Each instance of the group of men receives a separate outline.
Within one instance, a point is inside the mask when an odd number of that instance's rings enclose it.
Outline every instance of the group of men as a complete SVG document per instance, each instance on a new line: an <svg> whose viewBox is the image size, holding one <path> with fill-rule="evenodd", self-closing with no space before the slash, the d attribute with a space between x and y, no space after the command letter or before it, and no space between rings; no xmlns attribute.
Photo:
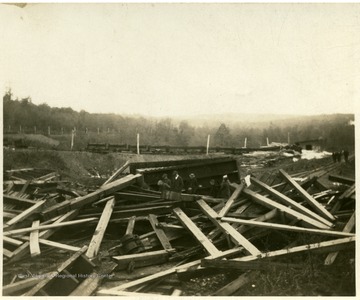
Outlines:
<svg viewBox="0 0 360 300"><path fill-rule="evenodd" d="M177 171L173 171L171 180L166 173L162 175L162 178L158 181L158 185L160 190L162 194L162 198L167 199L171 198L174 200L180 199L182 191L190 194L197 194L198 191L202 186L198 184L197 178L193 172L189 176L186 187L184 186L184 182L182 178ZM213 179L210 180L210 190L209 195L215 198L229 198L231 194L230 186L230 182L227 175L224 175L221 183L219 184ZM169 194L172 193L172 196Z"/></svg>
<svg viewBox="0 0 360 300"><path fill-rule="evenodd" d="M341 162L342 156L343 154L345 162L347 163L349 158L349 151L347 150L343 150L338 152L333 152L332 155L333 160L334 164L336 162Z"/></svg>

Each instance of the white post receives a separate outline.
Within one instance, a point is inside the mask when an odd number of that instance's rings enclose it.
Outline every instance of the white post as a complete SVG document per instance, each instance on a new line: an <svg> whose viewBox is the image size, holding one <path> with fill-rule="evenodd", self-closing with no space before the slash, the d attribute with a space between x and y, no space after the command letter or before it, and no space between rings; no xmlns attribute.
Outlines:
<svg viewBox="0 0 360 300"><path fill-rule="evenodd" d="M247 137L245 137L244 144L244 148L247 148Z"/></svg>
<svg viewBox="0 0 360 300"><path fill-rule="evenodd" d="M64 130L62 126L61 131L61 135L65 134L64 133Z"/></svg>
<svg viewBox="0 0 360 300"><path fill-rule="evenodd" d="M99 136L99 128L97 128L97 133Z"/></svg>
<svg viewBox="0 0 360 300"><path fill-rule="evenodd" d="M9 125L9 131L11 131L11 125Z"/></svg>
<svg viewBox="0 0 360 300"><path fill-rule="evenodd" d="M208 156L209 152L209 148L210 140L210 135L208 135L207 142L207 148L206 153Z"/></svg>
<svg viewBox="0 0 360 300"><path fill-rule="evenodd" d="M267 136L267 146L269 146L269 140Z"/></svg>
<svg viewBox="0 0 360 300"><path fill-rule="evenodd" d="M290 146L290 133L288 131L288 143Z"/></svg>
<svg viewBox="0 0 360 300"><path fill-rule="evenodd" d="M140 139L139 134L138 132L137 137L137 152L138 156L140 153L139 142L139 137Z"/></svg>
<svg viewBox="0 0 360 300"><path fill-rule="evenodd" d="M110 128L108 128L108 133L110 133Z"/></svg>
<svg viewBox="0 0 360 300"><path fill-rule="evenodd" d="M36 135L36 126L34 126L34 132Z"/></svg>
<svg viewBox="0 0 360 300"><path fill-rule="evenodd" d="M48 134L50 137L51 131L50 126L48 126Z"/></svg>
<svg viewBox="0 0 360 300"><path fill-rule="evenodd" d="M74 142L74 140L75 130L72 130L71 139L71 150L73 150Z"/></svg>
<svg viewBox="0 0 360 300"><path fill-rule="evenodd" d="M21 125L19 126L20 134L22 132L22 128Z"/></svg>

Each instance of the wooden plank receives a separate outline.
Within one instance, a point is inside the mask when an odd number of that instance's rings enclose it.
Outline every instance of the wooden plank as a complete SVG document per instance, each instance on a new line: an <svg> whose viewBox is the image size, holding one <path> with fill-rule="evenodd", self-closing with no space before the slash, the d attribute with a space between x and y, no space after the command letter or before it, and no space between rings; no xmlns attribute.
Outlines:
<svg viewBox="0 0 360 300"><path fill-rule="evenodd" d="M169 258L169 252L165 250L160 250L156 251L153 251L141 253L125 255L117 256L112 257L116 262L118 265L118 269L127 269L129 265L129 263L132 263L135 268L141 267L161 264L167 262Z"/></svg>
<svg viewBox="0 0 360 300"><path fill-rule="evenodd" d="M115 198L112 198L112 199L108 201L104 208L102 215L95 230L95 232L89 244L88 250L87 251L86 256L91 259L96 257L99 251L100 247L102 241L108 224L112 214L115 202Z"/></svg>
<svg viewBox="0 0 360 300"><path fill-rule="evenodd" d="M248 256L237 258L232 260L239 261L250 261L258 259L262 259L282 256L306 251L323 250L328 252L333 251L333 249L343 248L345 249L355 244L355 237L349 237L345 238L310 244L298 246L290 248L284 249L263 253L257 256Z"/></svg>
<svg viewBox="0 0 360 300"><path fill-rule="evenodd" d="M249 261L240 261L233 259L226 260L222 259L203 259L201 263L201 267L212 268L217 268L231 270L231 269L240 270L270 270L274 269L293 268L300 269L304 267L299 264L294 264L278 262L268 261L265 262L261 260Z"/></svg>
<svg viewBox="0 0 360 300"><path fill-rule="evenodd" d="M115 192L125 188L134 183L143 176L139 174L134 175L130 174L122 178L110 183L100 187L100 188L93 192L83 196L75 198L71 200L66 200L45 210L43 213L43 216L45 220L53 217L65 212L83 207L84 205L92 203L110 195L111 195Z"/></svg>
<svg viewBox="0 0 360 300"><path fill-rule="evenodd" d="M162 271L130 282L125 283L111 289L110 290L110 291L119 291L124 290L128 288L134 287L142 284L149 283L153 281L175 273L179 270L186 269L191 267L200 265L201 261L202 260L196 260L192 262L191 262L178 266L173 267L167 270ZM210 256L210 257L215 258L221 258L233 255L239 252L243 248L234 248L236 249L232 249L222 252L218 251L218 254L214 256ZM105 291L109 291L109 290L105 290Z"/></svg>
<svg viewBox="0 0 360 300"><path fill-rule="evenodd" d="M136 219L136 216L132 216L131 218L130 216L128 223L125 235L131 234L133 233Z"/></svg>
<svg viewBox="0 0 360 300"><path fill-rule="evenodd" d="M56 248L67 251L76 252L82 249L79 247L72 246L57 242L39 238L39 243L47 246ZM29 240L29 237L25 237L27 236L23 237L22 238L22 239L27 240Z"/></svg>
<svg viewBox="0 0 360 300"><path fill-rule="evenodd" d="M171 245L169 240L164 231L160 226L159 228L159 223L156 216L152 214L149 214L148 218L150 223L158 238L161 244L166 251L174 252L175 250Z"/></svg>
<svg viewBox="0 0 360 300"><path fill-rule="evenodd" d="M234 242L238 245L240 245L244 247L250 254L255 255L262 253L251 243L240 233L233 227L229 224L225 222L222 222L216 219L219 217L217 213L203 200L198 200L197 202L201 209L214 224L216 226L222 231L226 234L228 234L233 241Z"/></svg>
<svg viewBox="0 0 360 300"><path fill-rule="evenodd" d="M17 246L19 246L23 244L23 242L6 236L3 236L3 242L6 243Z"/></svg>
<svg viewBox="0 0 360 300"><path fill-rule="evenodd" d="M23 235L22 234L30 232L37 230L40 230L49 229L62 227L75 225L90 222L98 219L96 218L86 218L88 219L74 220L76 221L60 222L55 224L41 225L37 227L20 228L20 229L11 230L4 232L3 233L4 236Z"/></svg>
<svg viewBox="0 0 360 300"><path fill-rule="evenodd" d="M9 258L12 258L14 254L9 250L5 248L3 248L3 255Z"/></svg>
<svg viewBox="0 0 360 300"><path fill-rule="evenodd" d="M29 291L24 294L24 296L32 296L34 295L47 285L52 279L56 278L56 276L64 270L71 265L87 250L87 246L85 246L81 248L81 250L73 254L69 259L64 262L58 267L56 271L49 273L49 276L44 279L41 281Z"/></svg>
<svg viewBox="0 0 360 300"><path fill-rule="evenodd" d="M355 212L354 212L349 220L345 226L343 230L344 233L350 233L355 226ZM328 254L325 260L325 265L331 265L335 260L338 254L338 252L333 252Z"/></svg>
<svg viewBox="0 0 360 300"><path fill-rule="evenodd" d="M236 223L240 224L253 226L278 230L282 230L296 232L311 233L321 235L331 236L346 237L355 236L354 234L343 232L327 230L323 230L306 228L281 224L265 222L261 222L257 221L240 219L239 218L235 218L223 217L225 218L221 218L221 221L232 223Z"/></svg>
<svg viewBox="0 0 360 300"><path fill-rule="evenodd" d="M2 293L3 296L10 296L15 293L18 293L27 288L29 288L35 285L40 281L47 275L45 274L40 275L42 276L37 277L33 277L22 280L8 285L3 286Z"/></svg>
<svg viewBox="0 0 360 300"><path fill-rule="evenodd" d="M103 279L104 279L108 276L104 276L111 274L116 267L117 266L116 262L111 264L102 264L99 269L95 272L91 273L88 278L87 278L82 282L80 284L69 296L88 296L92 295L101 283Z"/></svg>
<svg viewBox="0 0 360 300"><path fill-rule="evenodd" d="M212 296L229 296L236 292L238 290L243 286L247 284L252 280L256 278L259 274L258 272L250 271L243 274L242 274L237 278L228 284L218 290L214 293L213 292Z"/></svg>
<svg viewBox="0 0 360 300"><path fill-rule="evenodd" d="M97 291L96 294L98 296L128 296L132 297L136 299L141 299L141 297L145 297L147 298L151 297L154 299L156 299L158 297L164 297L162 296L170 297L168 296L159 294L149 293L130 292L126 291L119 290L119 291L114 290L110 289L102 289L104 290Z"/></svg>
<svg viewBox="0 0 360 300"><path fill-rule="evenodd" d="M328 211L317 201L305 190L294 180L292 179L290 175L287 174L284 170L280 169L279 171L282 177L291 185L295 188L301 197L318 213L322 216L328 219L328 220L335 221L335 217Z"/></svg>
<svg viewBox="0 0 360 300"><path fill-rule="evenodd" d="M345 184L349 184L350 185L355 184L355 179L353 178L346 177L332 174L331 173L328 177L329 180Z"/></svg>
<svg viewBox="0 0 360 300"><path fill-rule="evenodd" d="M117 176L121 174L128 166L129 168L130 162L129 160L125 162L123 166L122 166L113 174L104 182L103 186L104 186L115 180Z"/></svg>
<svg viewBox="0 0 360 300"><path fill-rule="evenodd" d="M32 258L41 254L41 252L39 244L39 230L35 230L35 231L30 232L29 243L30 241L30 252ZM32 227L34 228L38 228L40 223L40 220L35 220L34 222L33 220Z"/></svg>
<svg viewBox="0 0 360 300"><path fill-rule="evenodd" d="M332 223L297 202L288 197L262 182L254 178L251 178L251 182L277 199L283 204L287 206L291 206L291 208L309 217L319 221L330 227L332 226Z"/></svg>
<svg viewBox="0 0 360 300"><path fill-rule="evenodd" d="M175 215L183 225L198 241L210 255L215 255L219 253L220 252L204 234L191 220L180 208L174 208L173 211Z"/></svg>
<svg viewBox="0 0 360 300"><path fill-rule="evenodd" d="M264 196L254 192L246 188L245 188L243 192L247 195L251 197L254 201L259 203L269 208L275 208L286 213L289 216L293 218L301 220L304 224L304 226L311 227L311 228L330 229L329 226L326 225L322 223L296 211L292 209L274 201Z"/></svg>
<svg viewBox="0 0 360 300"><path fill-rule="evenodd" d="M13 253L13 258L12 256L11 263L20 259L29 252L28 248L29 246L29 242L26 242L22 244L24 245L19 246ZM78 210L73 210L56 219L53 224L58 224L68 220L70 220L74 218L78 215ZM41 232L40 231L39 237L46 239L50 237L53 233L55 233L58 228L53 228L55 229L51 229Z"/></svg>
<svg viewBox="0 0 360 300"><path fill-rule="evenodd" d="M12 219L6 222L6 225L11 226L27 218L34 213L39 212L44 204L45 204L46 200L43 200L39 201L35 204L18 215Z"/></svg>
<svg viewBox="0 0 360 300"><path fill-rule="evenodd" d="M228 212L233 204L234 204L234 202L238 197L241 193L244 187L245 187L244 183L241 183L235 190L230 197L223 208L221 210L219 213L220 218L221 217L224 217Z"/></svg>

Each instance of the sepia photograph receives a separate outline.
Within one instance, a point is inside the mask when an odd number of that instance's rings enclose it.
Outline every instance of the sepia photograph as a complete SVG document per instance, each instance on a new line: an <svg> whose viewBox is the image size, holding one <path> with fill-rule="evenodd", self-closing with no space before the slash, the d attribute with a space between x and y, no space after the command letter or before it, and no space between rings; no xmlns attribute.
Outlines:
<svg viewBox="0 0 360 300"><path fill-rule="evenodd" d="M0 4L0 80L2 96L2 223L2 296L82 296L183 297L239 296L248 297L294 296L355 297L358 278L356 272L356 176L355 119L360 93L360 3L304 3L204 2L22 3L6 2Z"/></svg>

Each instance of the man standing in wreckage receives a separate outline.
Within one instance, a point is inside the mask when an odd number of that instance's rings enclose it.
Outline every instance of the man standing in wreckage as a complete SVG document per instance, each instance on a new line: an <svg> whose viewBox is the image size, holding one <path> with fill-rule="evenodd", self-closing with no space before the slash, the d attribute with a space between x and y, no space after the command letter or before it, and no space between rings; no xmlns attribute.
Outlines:
<svg viewBox="0 0 360 300"><path fill-rule="evenodd" d="M180 200L181 198L181 193L183 189L184 185L182 177L179 175L177 171L174 171L173 173L173 177L171 182L172 184L172 188L173 200Z"/></svg>
<svg viewBox="0 0 360 300"><path fill-rule="evenodd" d="M165 172L162 176L162 179L158 181L158 185L161 192L161 197L164 199L169 199L170 197L171 181L168 177L166 173Z"/></svg>
<svg viewBox="0 0 360 300"><path fill-rule="evenodd" d="M223 179L220 185L219 196L221 198L226 198L226 199L230 198L231 194L230 186L230 182L227 175L225 175L224 174Z"/></svg>
<svg viewBox="0 0 360 300"><path fill-rule="evenodd" d="M189 176L188 186L187 191L187 193L192 194L197 194L198 188L200 187L198 183L197 179L194 173L191 173Z"/></svg>

